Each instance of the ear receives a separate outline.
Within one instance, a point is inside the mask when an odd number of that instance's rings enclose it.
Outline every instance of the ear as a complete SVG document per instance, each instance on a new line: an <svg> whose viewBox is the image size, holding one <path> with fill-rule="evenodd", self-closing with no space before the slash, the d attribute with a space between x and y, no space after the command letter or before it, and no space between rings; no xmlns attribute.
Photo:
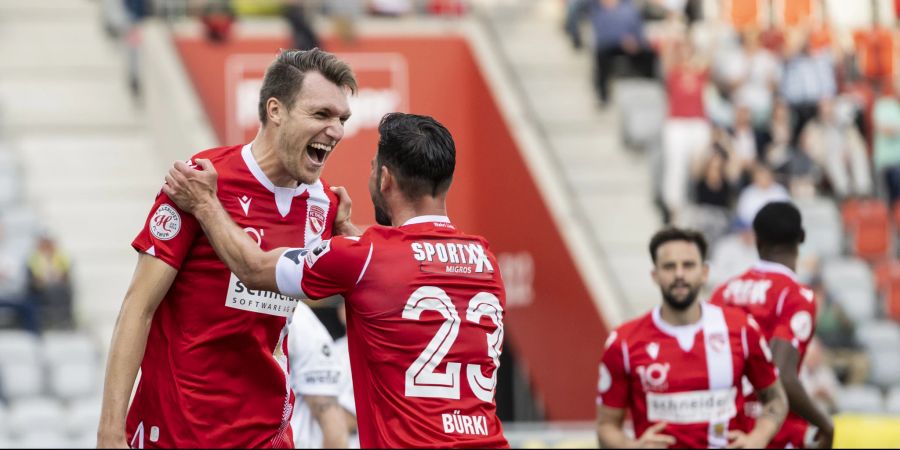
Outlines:
<svg viewBox="0 0 900 450"><path fill-rule="evenodd" d="M708 280L710 268L710 266L705 260L702 264L702 277L703 285L706 285Z"/></svg>
<svg viewBox="0 0 900 450"><path fill-rule="evenodd" d="M278 126L280 126L282 122L282 116L286 111L283 104L279 100L274 97L270 97L266 102L266 111L268 122L272 123Z"/></svg>
<svg viewBox="0 0 900 450"><path fill-rule="evenodd" d="M380 192L384 193L393 186L394 182L392 173L385 164L380 167L380 184L379 188Z"/></svg>

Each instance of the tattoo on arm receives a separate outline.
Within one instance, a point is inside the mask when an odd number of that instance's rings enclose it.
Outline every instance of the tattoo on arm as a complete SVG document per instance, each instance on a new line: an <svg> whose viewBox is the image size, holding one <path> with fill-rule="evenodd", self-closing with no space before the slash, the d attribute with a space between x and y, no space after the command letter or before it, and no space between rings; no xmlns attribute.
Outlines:
<svg viewBox="0 0 900 450"><path fill-rule="evenodd" d="M767 417L778 425L779 427L784 420L787 413L787 400L785 392L779 381L770 386L770 387L757 391L757 396L764 407L759 418ZM774 401L779 399L782 401Z"/></svg>

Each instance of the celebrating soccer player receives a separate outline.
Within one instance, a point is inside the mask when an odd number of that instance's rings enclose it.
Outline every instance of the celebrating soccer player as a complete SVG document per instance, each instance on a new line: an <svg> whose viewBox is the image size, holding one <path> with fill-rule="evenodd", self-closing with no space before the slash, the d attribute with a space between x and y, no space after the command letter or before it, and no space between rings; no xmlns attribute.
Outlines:
<svg viewBox="0 0 900 450"><path fill-rule="evenodd" d="M293 447L289 424L293 400L286 378L286 320L293 312L297 300L250 286L227 269L204 236L197 220L160 192L143 229L131 245L140 252L135 273L121 307L109 353L98 437L98 447L246 447ZM269 249L287 246L312 246L331 237L334 231L353 232L347 208L338 220L338 197L319 177L325 162L343 136L343 124L350 115L348 96L357 89L351 68L327 52L313 51L284 51L267 70L260 93L259 112L261 126L255 140L247 145L210 149L193 156L217 167L221 175L218 193L225 214L238 224L238 232L255 247ZM129 410L128 403L139 367L142 375Z"/></svg>
<svg viewBox="0 0 900 450"><path fill-rule="evenodd" d="M284 295L317 299L338 294L345 296L351 369L356 399L359 438L362 447L507 447L493 401L502 346L505 293L496 260L483 237L465 234L455 228L446 214L446 198L455 167L455 146L448 130L430 117L395 113L384 116L379 126L380 139L372 167L369 186L378 224L356 238L336 237L313 248L279 249L265 253L225 213L216 194L216 173L208 161L199 161L202 172L177 163L168 176L165 192L200 221L217 253L250 289L276 290Z"/></svg>
<svg viewBox="0 0 900 450"><path fill-rule="evenodd" d="M715 304L740 307L754 318L771 345L771 350L789 401L790 411L781 430L770 444L770 448L802 448L806 446L805 437L811 423L818 429L818 448L830 448L833 436L833 424L829 417L816 406L799 381L800 365L815 331L816 305L813 290L798 283L795 273L800 244L804 241L805 235L799 210L789 202L774 202L766 205L758 212L753 222L758 253L761 261L745 273L725 283L715 291L710 301ZM745 409L747 427L752 426L758 408L751 392L747 392L749 407Z"/></svg>
<svg viewBox="0 0 900 450"><path fill-rule="evenodd" d="M655 234L650 243L650 252L654 265L652 276L662 291L663 303L648 313L617 328L608 338L600 367L597 402L598 406L597 434L603 448L643 447L714 448L764 448L782 425L787 409L787 402L765 339L756 325L741 310L714 306L698 301L697 297L708 276L708 266L705 262L707 244L702 235L694 231L666 228ZM740 427L738 411L742 408L744 399L739 393L742 376L746 376L755 388L762 404L762 411L753 429L746 434ZM627 408L631 412L637 441L629 439L622 428Z"/></svg>

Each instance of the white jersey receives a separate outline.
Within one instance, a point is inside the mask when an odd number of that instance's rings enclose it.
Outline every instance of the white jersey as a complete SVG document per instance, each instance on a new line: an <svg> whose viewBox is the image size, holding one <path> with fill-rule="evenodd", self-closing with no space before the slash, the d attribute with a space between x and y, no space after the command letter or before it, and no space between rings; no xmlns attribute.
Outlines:
<svg viewBox="0 0 900 450"><path fill-rule="evenodd" d="M340 391L338 398L339 405L356 417L356 407L350 365L348 343L346 335L334 341L334 350L335 358L339 360L344 366L341 376ZM348 438L348 448L360 448L359 437L358 433L353 433Z"/></svg>
<svg viewBox="0 0 900 450"><path fill-rule="evenodd" d="M335 356L334 343L329 333L308 306L299 301L289 326L288 341L288 352L290 360L290 382L296 397L291 424L293 431L295 448L323 448L323 433L303 397L308 395L340 397L345 363Z"/></svg>

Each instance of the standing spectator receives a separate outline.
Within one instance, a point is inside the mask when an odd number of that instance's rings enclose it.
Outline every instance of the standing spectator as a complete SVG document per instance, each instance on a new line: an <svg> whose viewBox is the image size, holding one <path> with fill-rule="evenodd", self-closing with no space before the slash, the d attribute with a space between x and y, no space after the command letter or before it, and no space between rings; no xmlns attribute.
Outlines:
<svg viewBox="0 0 900 450"><path fill-rule="evenodd" d="M736 76L731 86L732 97L735 103L746 105L750 110L754 124L764 123L770 114L773 106L774 93L782 76L782 70L781 61L770 51L761 45L759 32L755 30L748 30L742 34L742 48L736 54L734 71Z"/></svg>
<svg viewBox="0 0 900 450"><path fill-rule="evenodd" d="M28 280L29 292L33 300L37 303L42 319L42 328L47 329L70 329L74 327L73 312L72 290L70 274L71 264L68 256L59 249L54 239L49 234L45 233L39 237L36 247L28 258Z"/></svg>
<svg viewBox="0 0 900 450"><path fill-rule="evenodd" d="M304 0L288 0L284 7L283 13L291 28L294 48L298 50L308 50L321 47L320 42L309 20Z"/></svg>
<svg viewBox="0 0 900 450"><path fill-rule="evenodd" d="M693 46L685 37L675 41L663 51L663 67L665 75L669 109L668 116L664 124L662 136L664 170L662 183L664 204L673 220L677 220L677 216L686 202L689 177L689 169L694 161L710 146L711 136L711 128L706 118L703 101L703 91L708 78L707 63L695 53Z"/></svg>
<svg viewBox="0 0 900 450"><path fill-rule="evenodd" d="M818 115L804 127L800 140L801 147L819 167L823 168L829 183L836 196L842 199L853 195L864 196L872 194L872 180L866 148L862 136L852 121L850 114L841 114L837 111L835 102L827 98L819 103Z"/></svg>
<svg viewBox="0 0 900 450"><path fill-rule="evenodd" d="M805 124L816 115L819 103L823 100L833 98L837 92L837 86L832 55L824 50L813 52L809 45L808 32L796 30L790 34L785 50L785 57L786 61L781 86L781 94L790 106L794 121L792 132L792 142L796 143L798 137Z"/></svg>
<svg viewBox="0 0 900 450"><path fill-rule="evenodd" d="M874 143L874 165L878 179L883 179L887 189L889 205L894 205L900 198L900 100L897 88L888 86L886 93L875 102L873 115L875 132Z"/></svg>
<svg viewBox="0 0 900 450"><path fill-rule="evenodd" d="M738 161L727 148L718 142L714 144L713 150L703 163L695 166L693 190L695 203L690 209L687 225L702 232L713 245L728 232L731 222L731 208L740 178L740 166Z"/></svg>
<svg viewBox="0 0 900 450"><path fill-rule="evenodd" d="M651 79L654 75L655 56L645 36L643 22L637 7L629 0L576 0L570 5L565 27L570 35L576 48L580 48L581 40L578 31L578 20L586 11L590 15L594 31L595 71L594 84L600 103L605 107L609 100L609 77L613 67L614 58L622 56L628 60L632 69L643 76Z"/></svg>

